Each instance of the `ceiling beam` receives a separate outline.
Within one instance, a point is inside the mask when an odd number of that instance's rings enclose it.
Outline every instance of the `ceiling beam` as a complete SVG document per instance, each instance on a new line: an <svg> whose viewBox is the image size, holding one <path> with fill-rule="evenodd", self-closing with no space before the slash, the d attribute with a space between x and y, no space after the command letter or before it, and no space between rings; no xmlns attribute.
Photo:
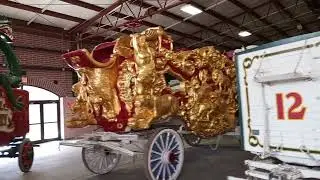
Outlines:
<svg viewBox="0 0 320 180"><path fill-rule="evenodd" d="M300 21L301 20L296 19L292 13L286 9L286 7L277 0L271 0L274 5L276 5L277 8L281 11L285 13L288 17L299 25L301 25L303 30L308 33L312 32Z"/></svg>
<svg viewBox="0 0 320 180"><path fill-rule="evenodd" d="M237 0L227 0L232 3L243 10L243 11L247 12L266 25L267 25L271 27L275 30L280 34L285 37L288 37L289 35L289 34L282 30L278 27L275 25L274 25L267 20L263 18L257 13L255 11Z"/></svg>
<svg viewBox="0 0 320 180"><path fill-rule="evenodd" d="M254 7L251 9L257 9L265 6L271 3L268 1L265 2ZM238 14L234 15L230 17L229 18L229 19L233 19L237 17L242 16L248 13L249 12L243 11L245 12L242 12ZM210 27L214 27L224 23L223 21L220 21L214 24L209 26Z"/></svg>
<svg viewBox="0 0 320 180"><path fill-rule="evenodd" d="M308 8L315 14L319 16L320 16L320 4L319 0L303 0L306 5L307 3Z"/></svg>
<svg viewBox="0 0 320 180"><path fill-rule="evenodd" d="M99 12L103 10L103 8L92 4L77 0L60 0L70 4L85 8L95 11ZM116 18L118 16L120 18L127 17L126 19L128 20L128 19L132 20L133 19L129 17L126 16L128 15L124 15L120 13L114 12L111 13L112 15L113 13ZM153 23L147 24L149 22L145 21L142 21L144 26L145 25L151 27L156 27L160 25L152 24ZM128 34L132 34L132 32L127 30L124 30L123 33ZM176 32L172 32L170 33L174 33L181 36L181 32L180 34L177 30ZM175 44L179 44L180 46L184 46L184 44L176 42ZM110 28L113 26L105 25L103 26L105 27ZM120 29L116 30L119 32L120 32Z"/></svg>
<svg viewBox="0 0 320 180"><path fill-rule="evenodd" d="M71 16L64 14L48 10L47 10L43 12L42 13L42 9L40 8L35 7L23 4L16 2L5 0L0 0L0 4L6 6L15 8L25 10L30 12L39 13L37 14L42 14L54 17L71 21L78 22L83 22L83 19L77 17Z"/></svg>
<svg viewBox="0 0 320 180"><path fill-rule="evenodd" d="M3 5L10 7L11 7L24 10L31 12L39 13L40 14L44 14L50 16L67 20L81 23L85 21L85 19L82 19L77 17L71 16L64 14L58 13L53 11L47 10L42 13L41 10L43 9L35 7L23 4L16 2L9 1L5 0L0 0L0 4ZM130 31L124 30L123 33L129 34L133 33ZM120 30L121 29L117 28L113 30L120 32ZM54 29L56 29L56 27L51 26L47 26ZM98 23L97 23L92 26L98 26ZM62 31L66 34L67 34L66 31ZM110 28L112 27L110 26L105 26ZM51 28L47 28L48 31ZM41 26L45 26L47 25L41 25ZM32 24L28 25L31 26L32 26ZM25 26L27 23L24 25ZM17 21L16 19L15 21ZM59 30L58 32L60 32ZM21 22L20 23L21 25Z"/></svg>
<svg viewBox="0 0 320 180"><path fill-rule="evenodd" d="M214 29L212 29L206 26L196 22L189 20L185 20L179 16L176 15L168 12L164 12L166 13L163 13L163 15L181 22L186 22L198 27L200 27L200 28L210 32L219 36L225 37L231 39L231 40L239 42L243 44L248 44L247 42L240 39L236 38L232 36L226 35L221 32L218 31Z"/></svg>
<svg viewBox="0 0 320 180"><path fill-rule="evenodd" d="M63 28L55 27L37 23L33 23L27 26L27 21L20 20L12 18L10 18L11 24L12 29L13 27L13 31L16 31L25 33L41 35L51 37L60 39L62 38L67 40L71 40L71 38Z"/></svg>
<svg viewBox="0 0 320 180"><path fill-rule="evenodd" d="M62 39L68 42L72 43L76 43L75 41L75 37L67 33L67 31L61 28L35 23L29 24L31 25L26 26L28 22L26 21L11 18L11 27L13 28L13 32L18 32L30 34L35 34L41 36L49 37L58 39ZM95 38L90 40L86 40L82 43L98 43L105 42L104 37L98 36Z"/></svg>
<svg viewBox="0 0 320 180"><path fill-rule="evenodd" d="M80 32L87 29L90 26L95 23L95 21L107 14L109 13L125 2L127 1L125 0L117 0L117 1L111 4L111 5L104 9L99 12L98 14L91 18L77 25L67 32L72 33Z"/></svg>
<svg viewBox="0 0 320 180"><path fill-rule="evenodd" d="M98 12L102 11L103 9L102 7L98 6L92 4L77 0L60 0L70 4L85 8ZM126 17L126 20L130 20L134 19L131 17L131 18L126 15L117 12L113 12L110 14L116 17L122 18ZM144 26L145 25L151 27L155 27L160 26L155 24L150 23L149 22L149 25L147 21L142 21ZM126 34L132 34L132 32L127 30L125 30L121 32L124 32ZM180 34L178 31L174 31L170 33L176 34L181 36L181 32ZM176 43L174 44L179 44L181 46L185 45L181 43ZM113 26L109 26L103 25L108 28L112 27Z"/></svg>
<svg viewBox="0 0 320 180"><path fill-rule="evenodd" d="M266 2L265 2L252 8L253 9L255 9L263 7L271 3L268 1ZM240 13L235 15L229 18L230 19L231 19L241 16L245 15L247 12L242 12ZM209 28L212 28L220 25L224 23L223 21L220 21L214 24L209 26ZM203 31L203 29L201 29L197 31L192 34L197 34ZM178 41L181 40L183 39L178 39ZM247 44L251 44L250 42Z"/></svg>
<svg viewBox="0 0 320 180"><path fill-rule="evenodd" d="M153 11L149 11L149 12L144 14L144 15L137 17L135 17L135 21L138 22L143 20L144 19L156 14L158 14L162 12L177 6L185 3L188 3L192 0L180 0L175 3L169 5L158 9ZM114 25L113 27L105 29L108 31L111 31L112 30L126 25L127 21L126 23L118 24ZM89 38L90 38L94 36L93 34L92 36L86 37Z"/></svg>
<svg viewBox="0 0 320 180"><path fill-rule="evenodd" d="M239 29L246 31L250 31L251 30L234 21L210 9L207 9L203 6L193 1L190 4L200 9L204 12L205 12L210 15L218 19ZM260 33L251 32L253 35L267 42L272 41L271 39L266 37L266 36L259 34Z"/></svg>
<svg viewBox="0 0 320 180"><path fill-rule="evenodd" d="M197 41L202 41L202 39L196 36L184 33L171 29L167 29L166 32L180 36L186 38L191 39ZM124 18L129 21L135 20L135 18L129 16L129 18L127 15L117 12L115 12L111 15L120 18ZM146 26L151 27L156 27L161 25L156 24L146 21L142 21L141 23ZM204 41L204 43L212 45L215 42L208 41ZM221 47L225 49L230 49L232 48L222 45Z"/></svg>
<svg viewBox="0 0 320 180"><path fill-rule="evenodd" d="M74 5L88 9L99 12L105 9L99 6L84 2L85 1L75 0L60 0L67 3L68 3L72 5Z"/></svg>
<svg viewBox="0 0 320 180"><path fill-rule="evenodd" d="M317 23L319 23L319 20L317 19L310 21L304 24L307 25L311 25ZM296 30L296 27L288 27L290 28L286 28L286 31ZM252 43L254 43L258 42L256 41L254 42ZM315 26L318 27L320 26ZM320 31L320 28L318 28L319 29ZM297 35L299 35L298 33ZM294 36L296 36L295 34Z"/></svg>
<svg viewBox="0 0 320 180"><path fill-rule="evenodd" d="M74 5L75 5L89 9L95 11L99 12L104 9L103 8L92 4L77 0L60 0ZM169 33L171 33L179 36L197 41L201 41L202 39L196 36L195 36L177 31L172 29L167 29L166 31ZM110 14L110 15L118 18L124 18L129 21L131 21L135 20L135 18L121 13L119 12L115 12L115 11ZM150 27L155 27L159 26L159 25L146 21L142 20L138 22L141 22L143 26L144 25ZM150 5L145 4L141 6L144 8L150 8ZM215 43L210 41L209 41L206 41L204 42L211 45ZM221 47L225 49L231 49L230 47L224 46L222 45ZM178 43L180 42L175 42L175 44L177 44L184 45L180 43ZM160 12L163 13L164 11Z"/></svg>
<svg viewBox="0 0 320 180"><path fill-rule="evenodd" d="M188 19L183 19L182 17L172 13L168 12L169 11L165 11L160 13L162 15L178 21L181 22L185 22L201 28L214 34L221 36L226 37L234 41L235 41L239 42L243 44L248 44L248 43L240 39L238 39L234 37L227 35L225 35L218 31L210 28L206 26L196 22L192 21ZM148 8L152 6L153 5L146 4L148 3L134 1L129 3L136 5L137 6L142 6L144 8Z"/></svg>

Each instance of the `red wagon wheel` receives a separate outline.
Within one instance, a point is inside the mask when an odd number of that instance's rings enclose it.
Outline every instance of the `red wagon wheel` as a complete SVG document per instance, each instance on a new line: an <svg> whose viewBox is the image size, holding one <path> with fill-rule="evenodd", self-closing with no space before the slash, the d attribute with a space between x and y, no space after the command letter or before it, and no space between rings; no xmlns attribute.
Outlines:
<svg viewBox="0 0 320 180"><path fill-rule="evenodd" d="M19 152L18 161L19 167L21 171L26 173L27 171L28 173L31 168L33 163L34 153L33 146L30 140L28 139L24 139L20 145L19 148Z"/></svg>

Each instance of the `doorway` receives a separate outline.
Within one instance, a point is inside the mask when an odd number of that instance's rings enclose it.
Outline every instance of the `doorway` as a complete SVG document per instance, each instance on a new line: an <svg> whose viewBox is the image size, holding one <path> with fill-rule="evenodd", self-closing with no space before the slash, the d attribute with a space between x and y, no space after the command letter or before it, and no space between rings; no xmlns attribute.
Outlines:
<svg viewBox="0 0 320 180"><path fill-rule="evenodd" d="M60 110L60 104L59 97L53 93L44 89L32 86L23 86L22 89L29 91L29 133L25 136L35 143L41 143L56 140L60 140L61 138Z"/></svg>

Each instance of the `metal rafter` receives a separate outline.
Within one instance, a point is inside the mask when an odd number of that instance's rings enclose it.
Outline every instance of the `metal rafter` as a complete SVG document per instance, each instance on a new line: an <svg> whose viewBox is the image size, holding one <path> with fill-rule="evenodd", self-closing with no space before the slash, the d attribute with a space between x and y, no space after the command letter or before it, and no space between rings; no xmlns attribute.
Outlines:
<svg viewBox="0 0 320 180"><path fill-rule="evenodd" d="M89 3L83 2L85 1L75 0L60 0L67 3L68 3L72 5L74 5L88 9L99 12L103 10L103 8L99 6L94 5Z"/></svg>
<svg viewBox="0 0 320 180"><path fill-rule="evenodd" d="M308 8L315 14L319 16L320 16L320 11L319 7L320 9L320 4L318 0L303 0L304 3L307 4Z"/></svg>
<svg viewBox="0 0 320 180"><path fill-rule="evenodd" d="M247 12L253 16L260 21L267 25L271 27L283 36L288 37L289 35L288 33L282 30L268 21L269 20L264 19L257 13L255 11L237 0L228 0L232 3L243 10L243 11Z"/></svg>
<svg viewBox="0 0 320 180"><path fill-rule="evenodd" d="M200 9L204 12L205 12L210 15L220 20L242 30L246 31L250 31L251 30L247 28L242 26L242 25L230 19L229 18L222 15L210 9L208 9L197 3L193 1L190 4ZM258 33L251 33L255 36L265 41L271 41L271 39Z"/></svg>
<svg viewBox="0 0 320 180"><path fill-rule="evenodd" d="M55 0L52 0L44 6L41 11L42 13L48 9L49 7ZM38 16L41 16L39 14L36 14L28 21L27 25L31 24Z"/></svg>
<svg viewBox="0 0 320 180"><path fill-rule="evenodd" d="M38 34L44 34L50 37L62 38L66 38L69 37L66 32L63 28L55 27L42 24L34 23L33 23L26 27L27 21L20 20L18 19L10 18L12 25L13 30L18 30L22 32Z"/></svg>
<svg viewBox="0 0 320 180"><path fill-rule="evenodd" d="M59 39L63 39L70 42L74 42L74 38L69 34L68 35L67 31L62 28L56 27L51 26L37 23L33 22L33 23L27 26L26 25L28 21L21 20L12 18L10 18L12 25L13 31L18 32L26 33L31 34L36 34L40 35L54 38ZM89 41L85 41L84 43L92 42L99 43L103 42L104 38L102 37L97 37L96 39Z"/></svg>
<svg viewBox="0 0 320 180"><path fill-rule="evenodd" d="M171 29L170 29L165 30L169 33L175 34L182 37L190 39L197 41L201 41L202 39L196 36L195 36ZM135 19L135 18L128 16L118 12L115 12L111 15L120 18L124 18L129 21L134 21ZM159 25L146 21L141 21L142 24L149 27L155 27L159 26ZM212 45L215 42L208 41L204 41L204 43ZM229 49L231 48L223 45L220 46L225 49Z"/></svg>
<svg viewBox="0 0 320 180"><path fill-rule="evenodd" d="M71 4L86 8L95 11L99 12L104 9L103 8L92 4L77 0L61 0L70 4ZM196 36L195 36L177 31L172 29L168 29L167 32L170 33L174 34L179 36L197 41L201 41L202 39ZM110 14L112 16L130 21L134 21L137 19L135 18L115 11ZM138 21L143 25L150 27L154 27L159 26L159 25L146 21L142 20ZM150 8L150 5L146 5L145 3L142 3L142 7L145 8ZM222 48L227 49L232 49L229 47L221 45ZM212 44L215 42L208 41L204 42L208 44ZM175 44L180 44L181 46L181 43L177 42L175 42ZM162 11L161 14L165 12L166 11ZM140 5L140 1L138 4Z"/></svg>
<svg viewBox="0 0 320 180"><path fill-rule="evenodd" d="M70 4L85 8L95 11L99 12L103 10L104 8L88 3L82 1L76 0L60 0ZM125 17L129 18L131 17L126 17L128 16L114 11L110 14L116 14L119 18L123 18ZM158 25L150 23L151 24L147 24L149 22L145 21L141 21L146 24L144 24L144 25L149 26L158 26ZM133 32L126 30L121 31L126 34L130 34ZM170 33L173 33L179 35L184 35L182 32L182 34L177 31L174 31ZM107 25L102 25L107 28L111 28L113 26ZM86 37L91 36L88 34L83 35ZM179 43L174 43L182 46L184 45L180 43ZM120 28L119 30L118 28L117 32L121 32ZM132 18L131 19L132 21Z"/></svg>
<svg viewBox="0 0 320 180"><path fill-rule="evenodd" d="M265 6L271 3L268 1L265 2L252 8L253 9L257 9ZM244 11L245 12L242 12L233 16L232 16L228 19L233 19L240 16L246 15L248 12ZM219 22L218 22L214 24L209 26L209 27L213 27L226 23L222 21L221 21Z"/></svg>
<svg viewBox="0 0 320 180"><path fill-rule="evenodd" d="M209 28L211 28L219 26L225 24L225 22L221 21L218 22L214 24L209 26ZM251 9L255 9L263 7L271 3L268 1L263 3L259 5L258 5ZM228 19L232 19L237 17L242 16L248 13L244 11L245 12L242 12L231 17ZM203 29L201 29L197 31L192 34L196 34L203 33ZM176 40L178 41L183 40L181 39L183 38Z"/></svg>
<svg viewBox="0 0 320 180"><path fill-rule="evenodd" d="M178 21L181 22L185 22L201 28L214 34L224 37L226 37L235 41L239 42L243 44L248 44L248 43L242 40L228 35L224 35L220 32L216 30L210 28L201 24L188 19L185 19L180 16L177 15L169 12L167 11L163 11L165 12L159 13L162 15ZM145 8L147 8L151 6L153 6L143 2L131 2L129 3L133 4L137 6L140 5Z"/></svg>
<svg viewBox="0 0 320 180"><path fill-rule="evenodd" d="M46 25L35 23L30 24L28 27L26 27L27 21L20 20L11 18L12 20L12 25L14 29L21 32L41 34L51 37L56 38L62 38L68 40L72 40L75 39L71 37L66 31L61 28ZM0 4L19 9L26 10L26 11L39 13L42 9L30 6L15 2L10 2L2 0L0 0ZM54 17L64 19L71 20L69 21L82 22L86 20L79 18L59 13L54 12L49 10L46 10L43 14ZM101 42L105 41L103 37L98 37L93 41L97 41ZM131 34L133 32L124 29L123 33L127 34ZM175 43L182 46L183 44L179 43ZM120 30L118 27L117 31L120 32ZM112 27L110 26L105 26L108 27ZM80 2L81 4L81 1L77 1ZM68 0L63 0L66 1ZM88 5L90 4L85 4Z"/></svg>
<svg viewBox="0 0 320 180"><path fill-rule="evenodd" d="M309 25L314 24L319 22L319 20L317 19L310 21L306 23L305 24L305 25ZM289 31L294 30L297 28L295 27L289 27L291 28L287 28L286 31ZM252 42L255 43L259 41L257 41ZM319 29L320 31L320 28Z"/></svg>
<svg viewBox="0 0 320 180"><path fill-rule="evenodd" d="M192 0L181 0L175 3L159 9L151 12L149 12L146 14L142 16L135 18L136 23L137 22L141 21L146 18L156 14L158 14L172 8L182 4L190 2ZM111 31L112 30L123 26L128 23L122 23L124 24L120 24L106 29L107 31ZM94 36L96 35L91 35L93 36L86 37L89 38Z"/></svg>
<svg viewBox="0 0 320 180"><path fill-rule="evenodd" d="M11 7L28 11L30 12L41 13L41 10L43 9L35 7L19 3L5 0L0 0L0 4L3 5L10 7ZM82 23L83 22L87 20L80 18L63 14L48 10L47 10L43 12L43 14L54 17L68 20L70 21ZM132 32L126 30L121 32L129 34ZM114 30L119 32L120 30L120 28L115 28ZM92 26L98 26L98 23L96 23ZM110 26L105 26L110 28L112 27Z"/></svg>
<svg viewBox="0 0 320 180"><path fill-rule="evenodd" d="M306 32L310 33L311 31L299 20L295 18L294 17L293 13L292 15L291 12L286 9L285 9L284 5L283 5L277 0L271 0L274 5L279 8L279 10L283 11L287 16L299 25L301 25L303 30Z"/></svg>
<svg viewBox="0 0 320 180"><path fill-rule="evenodd" d="M3 5L10 7L11 7L28 11L40 14L44 14L49 16L56 17L62 19L64 19L75 22L79 22L79 23L83 22L83 19L77 17L71 16L64 14L48 10L47 10L43 12L42 13L42 9L40 8L35 7L23 4L16 2L5 0L0 0L0 4Z"/></svg>
<svg viewBox="0 0 320 180"><path fill-rule="evenodd" d="M114 10L115 9L123 3L127 1L125 0L118 0L112 4L98 13L98 14L91 18L77 25L70 30L69 29L69 33L81 32L82 31L86 29L91 26L91 25L95 23L95 21L107 14Z"/></svg>

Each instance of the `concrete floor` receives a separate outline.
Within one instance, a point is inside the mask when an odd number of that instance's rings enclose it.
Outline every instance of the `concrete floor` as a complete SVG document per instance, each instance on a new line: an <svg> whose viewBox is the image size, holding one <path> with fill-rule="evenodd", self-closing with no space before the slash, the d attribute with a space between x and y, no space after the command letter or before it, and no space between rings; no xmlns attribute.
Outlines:
<svg viewBox="0 0 320 180"><path fill-rule="evenodd" d="M24 174L20 172L17 163L17 159L0 159L0 180L104 180L108 179L117 180L145 180L144 171L142 161L140 158L133 163L128 157L124 157L117 168L113 170L110 174L98 176L89 172L84 166L81 159L81 148L65 147L61 147L60 151L59 151L57 142L51 142L42 145L36 149L34 163L31 172ZM240 150L239 146L226 147L222 147L217 151L213 151L207 146L204 145L196 148L186 148L184 167L179 179L184 180L226 180L228 176L242 177L246 167L244 165L244 160L252 158L249 154Z"/></svg>

